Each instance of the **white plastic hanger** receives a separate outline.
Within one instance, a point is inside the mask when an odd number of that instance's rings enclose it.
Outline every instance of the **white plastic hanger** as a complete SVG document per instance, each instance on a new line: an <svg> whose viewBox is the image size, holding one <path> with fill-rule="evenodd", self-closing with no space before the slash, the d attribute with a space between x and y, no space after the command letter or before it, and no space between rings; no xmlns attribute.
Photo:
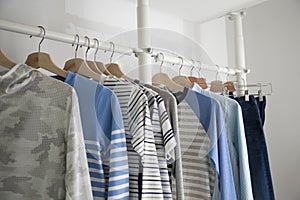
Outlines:
<svg viewBox="0 0 300 200"><path fill-rule="evenodd" d="M163 56L162 57L162 61L160 65L160 73L155 74L152 78L152 85L157 86L161 84L166 86L172 91L178 91L183 92L185 88L171 80L167 74L161 72L161 69L164 62L164 55L163 53L159 53L157 56L158 59L159 55Z"/></svg>
<svg viewBox="0 0 300 200"><path fill-rule="evenodd" d="M40 47L45 37L46 33L45 28L41 26L37 26L42 29L43 35L42 39L40 42L38 48L38 52L31 53L27 58L25 62L28 65L34 68L42 68L65 78L67 77L67 71L64 70L55 65L51 58L49 54L42 52L40 52ZM30 37L32 37L31 35Z"/></svg>

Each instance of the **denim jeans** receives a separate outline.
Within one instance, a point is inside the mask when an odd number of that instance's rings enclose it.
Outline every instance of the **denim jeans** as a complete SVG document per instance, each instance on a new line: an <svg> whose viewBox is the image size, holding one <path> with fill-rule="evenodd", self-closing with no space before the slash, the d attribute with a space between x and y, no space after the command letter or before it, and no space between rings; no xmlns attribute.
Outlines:
<svg viewBox="0 0 300 200"><path fill-rule="evenodd" d="M256 97L256 99L257 105L259 109L261 119L262 123L262 126L264 126L265 120L265 114L266 102L266 98L267 97L263 96L263 100L261 101L260 102L258 97Z"/></svg>
<svg viewBox="0 0 300 200"><path fill-rule="evenodd" d="M254 96L250 96L250 100L245 102L244 97L238 97L234 99L240 104L242 109L246 138L248 153L249 163L251 178L254 200L271 200L275 199L274 194L270 169L269 164L267 148L263 129L262 124L261 115L261 111L263 110L263 118L264 116L264 109L259 110L257 102ZM265 104L261 104L262 108L264 108Z"/></svg>

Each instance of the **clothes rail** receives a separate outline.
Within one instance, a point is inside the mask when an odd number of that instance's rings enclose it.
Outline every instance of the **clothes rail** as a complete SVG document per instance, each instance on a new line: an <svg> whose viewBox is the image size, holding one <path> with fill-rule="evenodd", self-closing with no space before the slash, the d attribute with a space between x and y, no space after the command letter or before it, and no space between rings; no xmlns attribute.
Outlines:
<svg viewBox="0 0 300 200"><path fill-rule="evenodd" d="M154 50L149 48L154 51L149 51L149 49L144 50L137 48L132 48L119 45L114 45L114 49L110 42L103 41L99 41L100 45L98 46L94 40L90 37L90 48L96 48L107 51L113 51L125 55L131 55L135 54L137 56L142 53L145 53L145 51L153 57L154 57L156 61L163 61L163 62L175 65L181 65L187 67L195 67L196 69L201 70L216 71L214 72L224 73L232 75L249 73L251 71L248 69L244 69L242 70L238 69L234 69L231 67L227 67L216 65L208 65L202 64L197 68L196 63L201 63L201 61L193 61L192 59L188 59L178 55L171 54L167 52L163 52L164 58L162 60L162 50ZM3 30L22 34L31 35L37 37L43 37L43 33L42 29L36 26L27 25L23 24L0 19L0 30ZM74 44L76 37L75 35L56 32L54 31L46 30L46 34L45 34L44 38L56 41L65 42L63 43ZM79 45L88 47L88 42L84 36L79 36ZM180 64L182 58L183 62Z"/></svg>
<svg viewBox="0 0 300 200"><path fill-rule="evenodd" d="M186 67L194 67L198 70L214 71L215 72L227 74L231 75L242 74L246 74L250 72L250 70L248 69L235 69L232 67L223 66L215 65L210 65L204 64L200 61L185 58L185 57L179 55L175 55L165 52L161 51L153 50L152 55L157 63L158 61L170 64Z"/></svg>
<svg viewBox="0 0 300 200"><path fill-rule="evenodd" d="M32 26L23 24L0 19L0 29L12 32L14 32L22 34L31 35L37 37L42 37L43 35L42 29L36 26ZM46 33L44 38L48 39L62 42L72 44L75 42L75 35L62 33L51 31L46 29ZM126 55L131 55L135 53L140 51L137 49L126 47L119 45L114 45L114 52ZM107 51L113 51L112 44L109 42L103 41L99 41L100 44L98 48L99 49ZM85 46L87 47L88 46L88 42L83 36L79 36L79 45ZM90 39L90 47L92 48L96 48L97 46L96 41L91 38Z"/></svg>

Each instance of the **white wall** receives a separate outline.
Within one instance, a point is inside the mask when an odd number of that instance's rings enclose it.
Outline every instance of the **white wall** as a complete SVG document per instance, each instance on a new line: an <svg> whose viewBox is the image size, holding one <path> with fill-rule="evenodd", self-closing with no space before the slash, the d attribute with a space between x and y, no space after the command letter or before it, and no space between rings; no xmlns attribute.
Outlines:
<svg viewBox="0 0 300 200"><path fill-rule="evenodd" d="M244 20L244 27L247 64L250 68L251 72L248 77L248 83L254 83L261 82L266 83L273 82L274 94L267 98L267 106L265 130L273 179L274 187L276 194L276 199L285 200L300 200L300 152L299 148L300 140L300 106L299 102L300 96L300 17L300 0L271 0L267 2L247 10L247 14ZM232 50L232 23L228 21L228 50L230 54L229 60L231 64L234 62Z"/></svg>
<svg viewBox="0 0 300 200"><path fill-rule="evenodd" d="M44 0L29 0L25 1L11 0L10 1L0 0L0 18L3 19L35 26L42 25L47 29L64 33L84 35L106 41L113 41L118 44L135 47L137 46L136 31L136 3L132 1L114 0L88 0L84 1L74 0L54 0L50 1ZM0 46L9 58L19 63L25 61L28 54L37 50L38 43L41 39L37 38L30 39L25 35L12 33L0 30ZM49 52L54 62L59 66L63 67L65 61L74 56L74 49L71 45L53 41L45 40L42 45L41 51ZM183 34L183 20L174 16L170 16L155 10L151 10L150 15L150 27L160 29L171 30L177 33ZM137 77L137 58L124 56L116 61L120 63L125 72L131 72L133 76ZM103 51L98 51L98 59L105 63L109 62L110 53L103 54ZM78 55L83 57L85 48L78 51ZM92 59L94 51L90 50L88 58Z"/></svg>
<svg viewBox="0 0 300 200"><path fill-rule="evenodd" d="M29 0L25 1L11 0L10 1L0 0L0 18L26 24L35 26L42 25L47 29L64 33L86 35L92 38L96 37L101 40L108 41L113 41L118 44L135 47L137 46L136 31L136 1L110 0L88 0L83 2L78 0L55 0L51 1L41 0ZM182 19L176 16L169 15L154 9L150 9L150 26L152 29L152 46L164 49L169 49L186 57L201 60L208 64L215 63L222 65L226 65L227 59L226 54L225 31L225 26L224 19L221 19L206 23L202 25ZM28 54L37 50L37 46L40 39L36 38L29 39L29 37L24 35L12 33L0 30L0 46L9 57L16 62L24 62ZM49 52L56 65L63 67L65 61L74 56L74 48L70 45L55 41L45 40L42 45L41 51ZM119 55L113 60L121 64L124 71L128 73L133 77L137 77L137 58L124 56L119 59ZM102 51L98 51L98 59L105 63L109 61L110 52L105 54ZM165 70L171 72L171 76L178 74L178 69L179 65L173 66L167 65ZM84 54L85 48L78 50L78 55L82 57ZM159 71L158 64L153 67L153 74ZM183 68L182 72L186 74L190 74L190 69ZM93 50L90 50L88 58L92 59L93 54ZM203 72L204 76L215 77L212 74ZM202 49L206 49L210 56L208 57Z"/></svg>
<svg viewBox="0 0 300 200"><path fill-rule="evenodd" d="M197 24L197 31L196 38L205 50L210 58L212 62L207 64L215 64L221 66L228 66L227 50L226 35L226 23L225 17L223 17L201 24ZM206 72L208 71L202 73L208 78L206 79L210 81L217 79L216 78L216 73L212 72ZM219 74L218 78L226 81L226 74Z"/></svg>
<svg viewBox="0 0 300 200"><path fill-rule="evenodd" d="M198 31L197 38L205 50L211 58L215 63L216 64L223 66L227 66L228 65L227 54L226 31L225 17L224 17L201 24L198 24Z"/></svg>

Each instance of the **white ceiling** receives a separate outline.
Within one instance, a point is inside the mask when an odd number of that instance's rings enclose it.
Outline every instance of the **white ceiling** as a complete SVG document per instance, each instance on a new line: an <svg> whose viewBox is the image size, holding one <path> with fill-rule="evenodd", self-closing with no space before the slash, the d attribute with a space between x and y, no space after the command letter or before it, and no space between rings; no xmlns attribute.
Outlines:
<svg viewBox="0 0 300 200"><path fill-rule="evenodd" d="M150 7L166 13L180 17L187 20L198 22L202 22L217 18L223 16L227 13L233 11L237 11L244 8L250 7L263 2L267 0L150 0ZM130 0L129 1L135 2L138 0Z"/></svg>

